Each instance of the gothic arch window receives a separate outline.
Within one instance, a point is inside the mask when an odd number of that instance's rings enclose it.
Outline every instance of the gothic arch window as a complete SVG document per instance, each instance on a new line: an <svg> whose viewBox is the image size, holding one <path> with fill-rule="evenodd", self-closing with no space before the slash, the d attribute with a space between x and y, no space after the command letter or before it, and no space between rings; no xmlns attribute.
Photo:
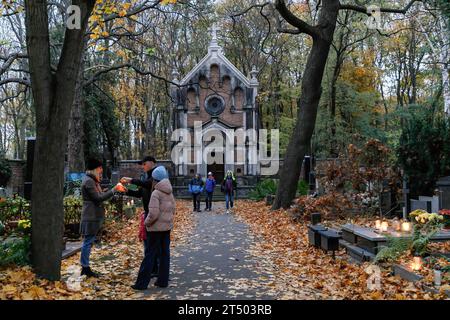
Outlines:
<svg viewBox="0 0 450 320"><path fill-rule="evenodd" d="M234 105L236 109L242 109L244 105L244 90L240 87L236 87L234 91Z"/></svg>
<svg viewBox="0 0 450 320"><path fill-rule="evenodd" d="M231 93L231 77L228 75L226 75L222 77L222 85L224 92L229 93Z"/></svg>
<svg viewBox="0 0 450 320"><path fill-rule="evenodd" d="M218 65L216 64L212 64L210 67L210 75L209 79L212 87L217 89L218 88L220 79L221 79L220 74L220 69Z"/></svg>
<svg viewBox="0 0 450 320"><path fill-rule="evenodd" d="M187 89L187 105L189 110L196 110L197 107L198 109L198 96L196 91L195 88L191 87Z"/></svg>

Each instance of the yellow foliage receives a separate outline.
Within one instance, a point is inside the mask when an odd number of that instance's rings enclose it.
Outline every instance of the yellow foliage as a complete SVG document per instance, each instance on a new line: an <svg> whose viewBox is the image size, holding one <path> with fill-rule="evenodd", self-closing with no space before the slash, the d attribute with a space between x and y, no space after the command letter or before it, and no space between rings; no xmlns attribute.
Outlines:
<svg viewBox="0 0 450 320"><path fill-rule="evenodd" d="M162 0L160 4L163 5L175 4L177 1L178 0Z"/></svg>
<svg viewBox="0 0 450 320"><path fill-rule="evenodd" d="M348 61L344 62L342 69L341 77L345 82L353 84L358 92L368 92L375 91L376 89L377 69L374 65L374 52L370 50L360 53L361 61Z"/></svg>

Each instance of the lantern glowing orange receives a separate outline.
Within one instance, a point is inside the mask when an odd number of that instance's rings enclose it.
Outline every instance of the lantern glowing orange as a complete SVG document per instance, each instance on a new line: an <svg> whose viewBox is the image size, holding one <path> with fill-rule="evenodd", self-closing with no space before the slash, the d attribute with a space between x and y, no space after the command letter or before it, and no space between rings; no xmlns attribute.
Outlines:
<svg viewBox="0 0 450 320"><path fill-rule="evenodd" d="M401 226L401 230L404 232L408 232L411 231L411 223L409 222L403 222Z"/></svg>
<svg viewBox="0 0 450 320"><path fill-rule="evenodd" d="M422 265L422 261L421 257L413 257L413 261L412 261L410 266L413 271L417 271L421 269Z"/></svg>
<svg viewBox="0 0 450 320"><path fill-rule="evenodd" d="M377 230L381 230L381 220L376 220L375 223L375 227Z"/></svg>

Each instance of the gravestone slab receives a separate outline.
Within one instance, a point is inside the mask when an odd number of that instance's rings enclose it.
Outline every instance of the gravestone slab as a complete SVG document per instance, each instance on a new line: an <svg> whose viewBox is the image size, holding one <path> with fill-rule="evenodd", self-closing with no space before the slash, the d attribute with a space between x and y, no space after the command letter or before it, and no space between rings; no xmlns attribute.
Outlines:
<svg viewBox="0 0 450 320"><path fill-rule="evenodd" d="M411 206L411 211L417 210L419 209L424 210L430 213L431 213L432 209L432 202L430 201L424 201L412 199L410 200Z"/></svg>
<svg viewBox="0 0 450 320"><path fill-rule="evenodd" d="M444 177L437 181L436 185L437 185L440 195L440 209L450 209L450 176L446 177Z"/></svg>
<svg viewBox="0 0 450 320"><path fill-rule="evenodd" d="M328 229L320 225L308 225L308 234L309 244L314 246L316 247L320 247L321 243L321 235L318 233L321 231L325 231Z"/></svg>
<svg viewBox="0 0 450 320"><path fill-rule="evenodd" d="M427 201L431 202L431 212L433 212L437 213L439 210L439 197L437 196L430 197L424 196L419 196L419 201Z"/></svg>
<svg viewBox="0 0 450 320"><path fill-rule="evenodd" d="M383 213L386 213L390 211L393 205L392 200L391 192L389 191L387 192L382 192L380 195L380 203L381 209Z"/></svg>
<svg viewBox="0 0 450 320"><path fill-rule="evenodd" d="M319 233L321 237L321 248L326 251L333 251L333 256L335 251L339 249L339 240L341 236L337 231L330 229L328 229L324 231L319 231Z"/></svg>
<svg viewBox="0 0 450 320"><path fill-rule="evenodd" d="M63 250L62 255L62 259L65 259L75 254L80 251L81 251L82 243L81 241L77 242L67 242L66 244L66 248Z"/></svg>
<svg viewBox="0 0 450 320"><path fill-rule="evenodd" d="M398 264L395 264L393 267L394 274L410 282L414 282L419 281L423 279L423 277L413 272L413 271L406 267Z"/></svg>
<svg viewBox="0 0 450 320"><path fill-rule="evenodd" d="M381 248L387 244L387 239L386 235L397 238L409 238L413 235L411 233L399 232L391 230L387 232L382 234L378 233L375 229L371 228L363 227L359 226L349 223L348 223L341 226L341 230L342 234L344 240L350 244L355 245L360 248L364 249L372 254L377 254ZM450 240L450 230L442 230L429 239L434 242L442 242Z"/></svg>

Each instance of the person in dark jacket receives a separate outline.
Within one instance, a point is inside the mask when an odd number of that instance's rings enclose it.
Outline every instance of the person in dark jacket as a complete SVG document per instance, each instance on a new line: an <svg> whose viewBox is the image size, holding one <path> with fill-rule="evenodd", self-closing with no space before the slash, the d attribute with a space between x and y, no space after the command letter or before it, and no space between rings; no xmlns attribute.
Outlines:
<svg viewBox="0 0 450 320"><path fill-rule="evenodd" d="M153 191L149 205L149 213L145 221L147 236L146 240L148 243L144 258L141 264L136 281L132 288L136 290L146 290L149 284L151 277L151 271L155 262L155 256L160 252L159 272L155 287L168 287L170 263L170 233L174 224L174 217L176 205L172 187L166 170L163 166L159 166L153 171L152 176L156 182L154 191Z"/></svg>
<svg viewBox="0 0 450 320"><path fill-rule="evenodd" d="M228 173L227 174L222 183L221 190L225 193L226 209L226 213L229 214L230 212L230 208L232 209L233 208L234 200L234 193L237 187L236 179L233 174L234 173L230 170L226 172Z"/></svg>
<svg viewBox="0 0 450 320"><path fill-rule="evenodd" d="M200 176L201 175L197 173L194 178L190 181L189 186L189 191L192 195L193 199L193 204L194 208L193 211L201 212L200 205L200 198L201 194L203 191L204 183Z"/></svg>
<svg viewBox="0 0 450 320"><path fill-rule="evenodd" d="M156 159L151 156L146 156L138 163L142 166L143 172L139 179L135 179L128 177L124 177L120 179L121 183L126 184L133 184L137 186L139 190L128 190L126 194L128 196L139 198L141 198L144 211L145 218L147 217L149 210L149 204L152 192L153 192L155 183L152 177L152 173L156 166ZM153 272L152 270L152 275L155 276L158 274L157 263L153 265L155 266ZM147 242L143 240L144 246L144 254L146 250Z"/></svg>
<svg viewBox="0 0 450 320"><path fill-rule="evenodd" d="M146 156L138 163L142 166L143 172L140 178L136 179L128 177L121 178L120 182L124 184L133 184L138 186L138 190L128 190L126 195L134 197L141 198L145 214L146 216L148 213L148 205L150 200L151 194L154 189L154 182L152 177L152 173L156 165L156 159L151 156Z"/></svg>
<svg viewBox="0 0 450 320"><path fill-rule="evenodd" d="M206 199L206 211L211 211L212 209L212 201L215 185L216 187L216 182L213 176L212 172L209 172L205 183Z"/></svg>
<svg viewBox="0 0 450 320"><path fill-rule="evenodd" d="M126 188L122 184L118 184L111 190L103 192L100 185L100 181L103 171L102 162L96 159L89 159L87 163L87 168L86 175L83 179L81 189L83 203L80 227L80 233L83 237L83 242L81 252L80 263L82 267L81 275L85 275L88 277L98 277L98 274L93 271L90 267L90 261L89 261L91 249L103 224L105 213L102 203L112 197L115 192L126 192Z"/></svg>

